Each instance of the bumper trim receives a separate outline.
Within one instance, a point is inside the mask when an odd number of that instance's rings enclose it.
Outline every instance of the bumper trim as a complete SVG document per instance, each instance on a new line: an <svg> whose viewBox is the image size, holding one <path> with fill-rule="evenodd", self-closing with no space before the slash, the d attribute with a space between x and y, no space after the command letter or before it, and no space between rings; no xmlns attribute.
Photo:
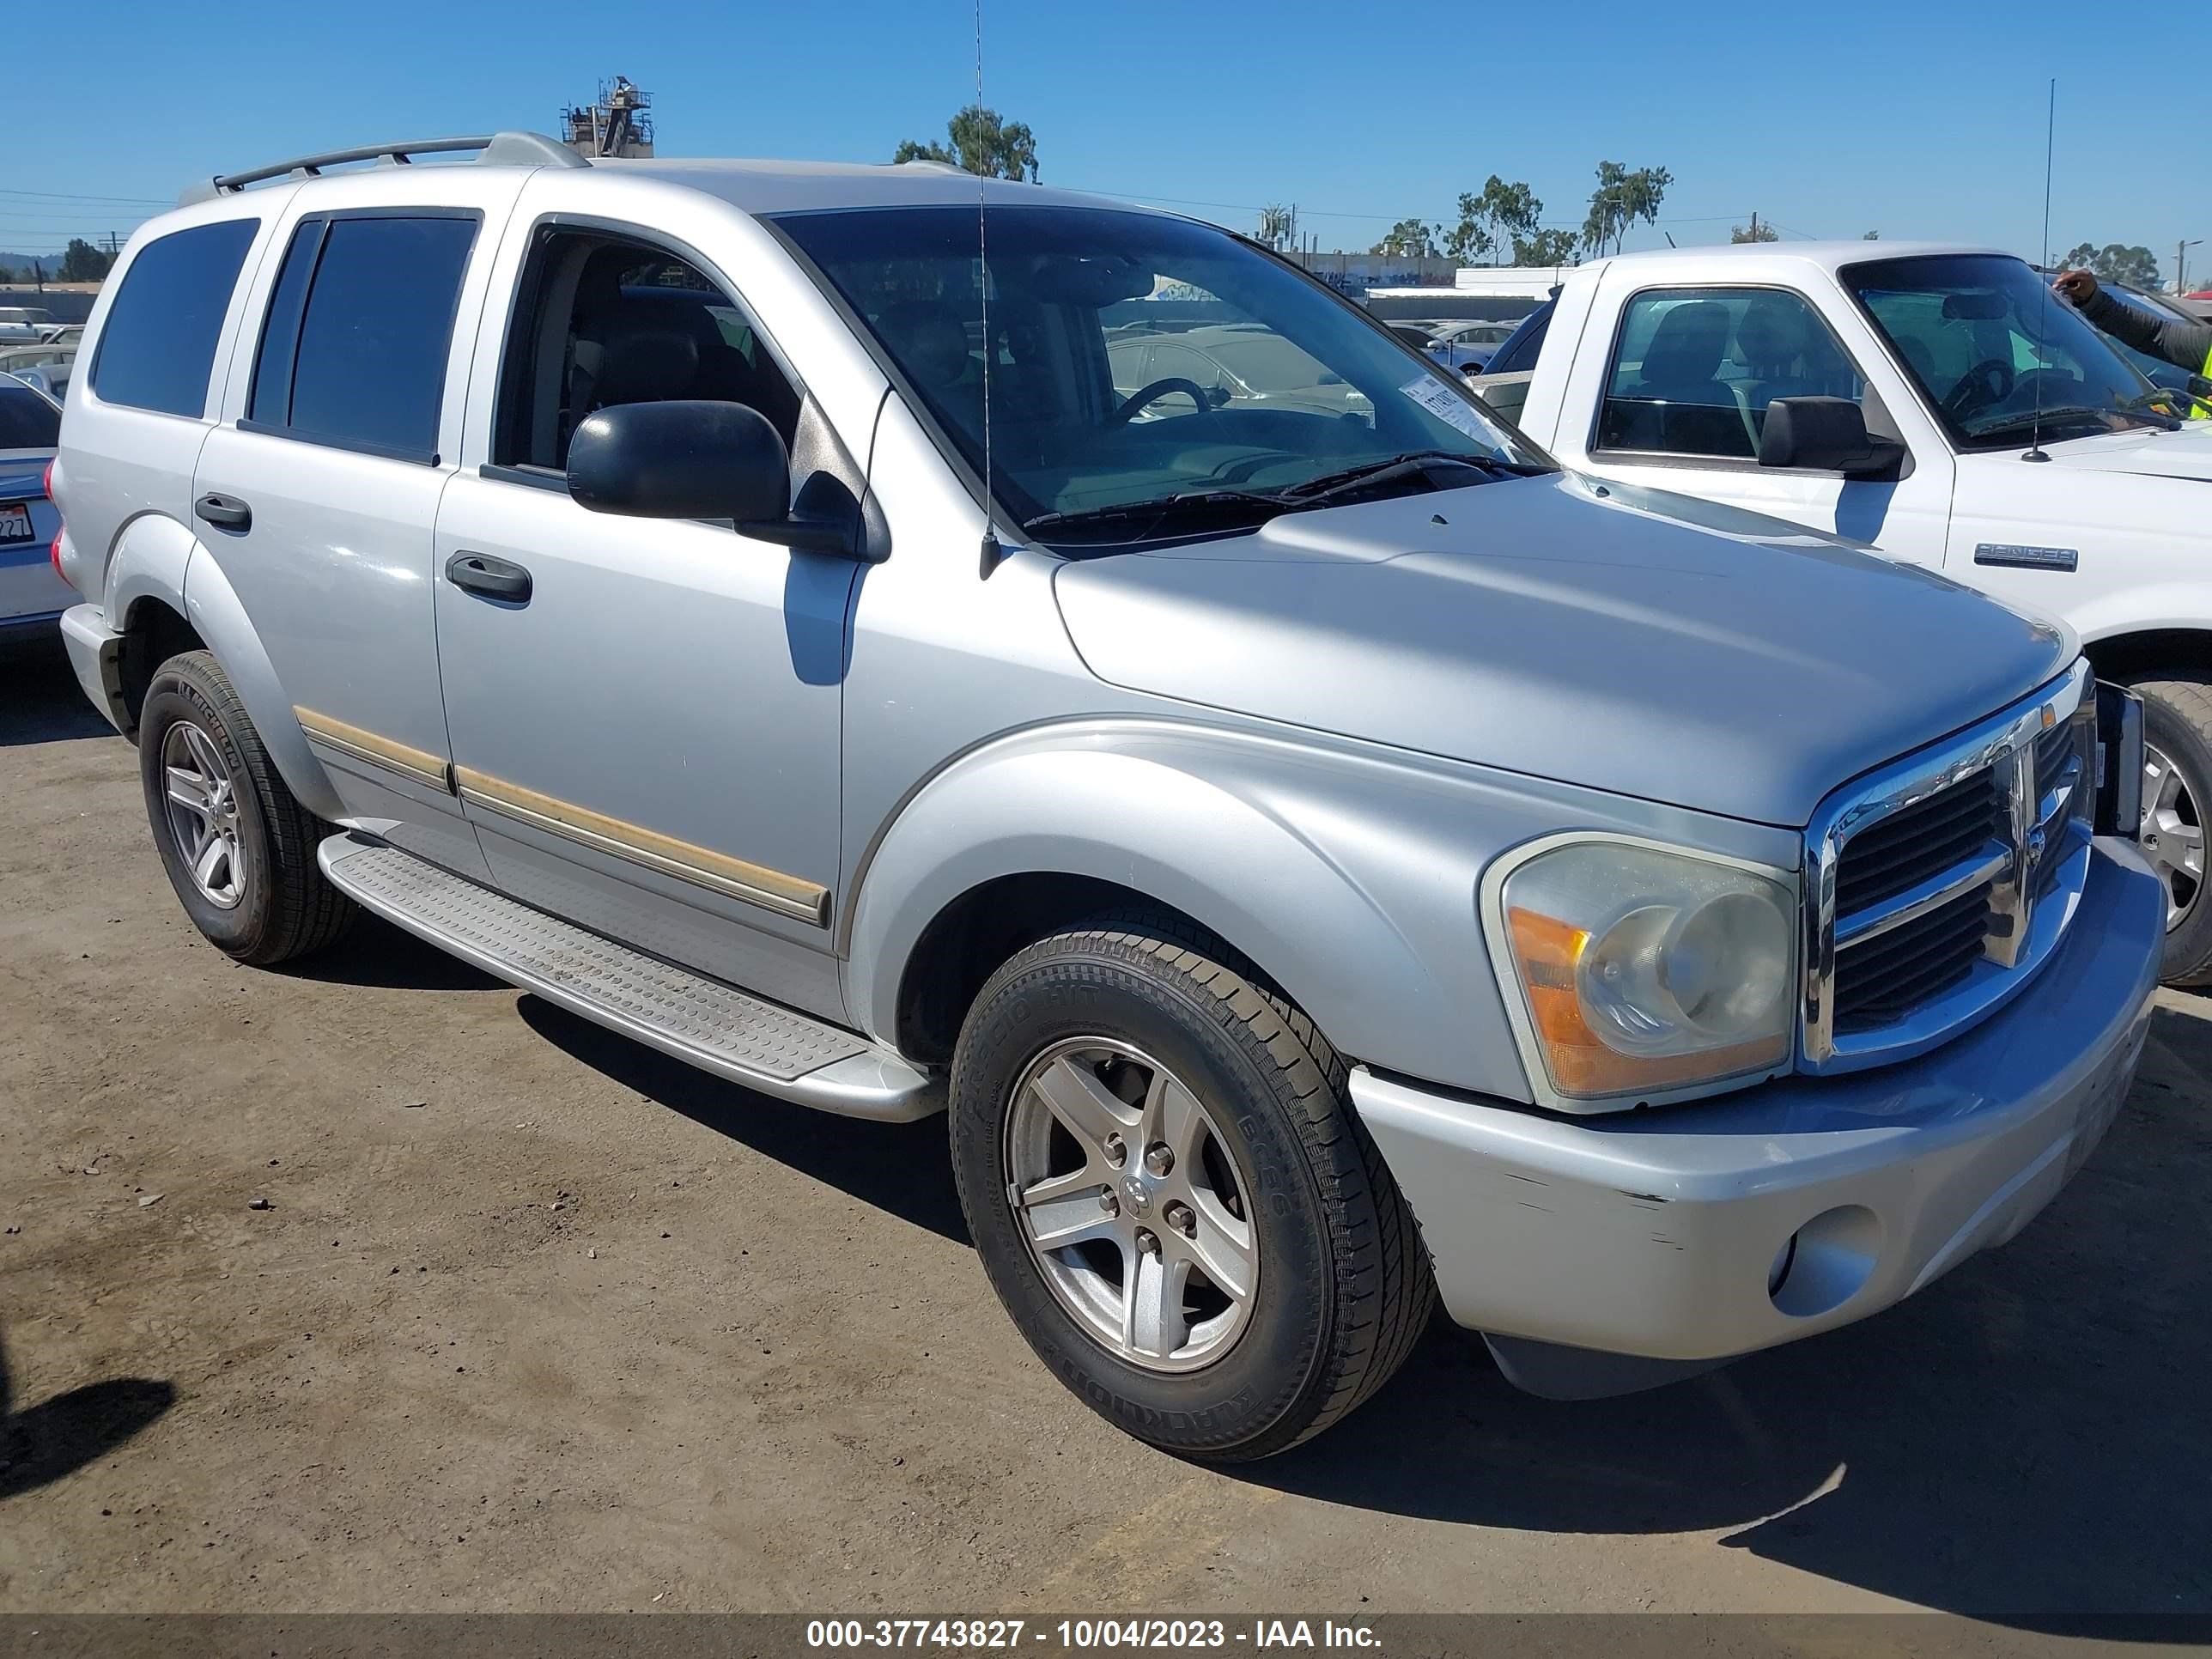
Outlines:
<svg viewBox="0 0 2212 1659"><path fill-rule="evenodd" d="M109 629L100 606L84 602L66 609L60 615L60 631L74 671L87 697L126 738L136 739L135 727L122 687L121 660L124 636Z"/></svg>

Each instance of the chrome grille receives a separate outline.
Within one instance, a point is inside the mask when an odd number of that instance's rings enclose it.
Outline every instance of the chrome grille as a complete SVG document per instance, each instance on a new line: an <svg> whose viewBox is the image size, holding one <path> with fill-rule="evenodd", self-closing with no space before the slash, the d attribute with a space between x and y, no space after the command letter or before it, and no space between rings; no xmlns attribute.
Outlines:
<svg viewBox="0 0 2212 1659"><path fill-rule="evenodd" d="M1838 865L1838 913L1849 915L1883 903L1977 854L1985 856L2004 837L2011 811L2008 797L1996 772L1989 769L1878 821L1850 841Z"/></svg>
<svg viewBox="0 0 2212 1659"><path fill-rule="evenodd" d="M2087 664L2079 664L2053 686L1955 738L1875 774L1825 805L1807 834L1808 965L1801 1052L1807 1070L1837 1071L1903 1058L1936 1044L1990 1010L2030 978L2062 933L2072 906L2047 899L2087 875L2095 707Z"/></svg>

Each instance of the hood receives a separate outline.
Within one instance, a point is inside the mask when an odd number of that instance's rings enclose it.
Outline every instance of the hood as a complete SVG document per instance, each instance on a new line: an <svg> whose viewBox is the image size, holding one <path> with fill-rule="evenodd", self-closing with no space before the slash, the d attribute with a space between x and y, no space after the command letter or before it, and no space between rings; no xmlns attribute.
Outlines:
<svg viewBox="0 0 2212 1659"><path fill-rule="evenodd" d="M2074 659L2076 644L2062 625L2027 617L1942 578L1759 516L1652 492L1560 474L1278 518L1250 535L1170 550L1072 561L1055 572L1055 591L1075 647L1101 679L1133 690L1613 793L1772 823L1802 826L1823 797L1849 779L1982 718L2051 679Z"/></svg>
<svg viewBox="0 0 2212 1659"><path fill-rule="evenodd" d="M2193 420L2177 429L2148 428L2100 435L2046 447L2052 465L2070 470L2144 475L2212 481L2212 420Z"/></svg>

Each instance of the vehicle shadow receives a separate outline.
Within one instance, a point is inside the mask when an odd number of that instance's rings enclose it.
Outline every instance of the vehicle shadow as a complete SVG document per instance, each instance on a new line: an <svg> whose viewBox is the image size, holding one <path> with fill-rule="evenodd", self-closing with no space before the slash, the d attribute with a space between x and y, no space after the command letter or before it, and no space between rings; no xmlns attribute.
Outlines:
<svg viewBox="0 0 2212 1659"><path fill-rule="evenodd" d="M2203 1079L2212 1075L2212 1022L2161 1008L2140 1080L2108 1139L2051 1209L2002 1249L1975 1258L1909 1302L1864 1323L1746 1359L1674 1387L1607 1401L1556 1404L1519 1395L1496 1372L1478 1338L1439 1322L1383 1397L1305 1449L1237 1473L1255 1482L1350 1506L1484 1526L1574 1534L1722 1531L1721 1546L1929 1608L2047 1629L2089 1614L2191 1614L2185 1625L2136 1626L2153 1639L2200 1640L2212 1607L2212 1414L2204 1406L2212 1364L2212 1123Z"/></svg>
<svg viewBox="0 0 2212 1659"><path fill-rule="evenodd" d="M505 982L374 915L364 912L358 915L343 939L330 948L261 970L289 977L325 982L397 989L451 990L491 989Z"/></svg>
<svg viewBox="0 0 2212 1659"><path fill-rule="evenodd" d="M0 748L114 735L112 726L89 703L76 678L58 639L42 636L0 643Z"/></svg>
<svg viewBox="0 0 2212 1659"><path fill-rule="evenodd" d="M582 1018L538 997L525 994L518 1005L522 1018L538 1035L622 1086L637 1091L708 1127L878 1209L964 1246L972 1243L953 1183L944 1120L938 1115L908 1124L886 1124L857 1121L790 1104L708 1073Z"/></svg>
<svg viewBox="0 0 2212 1659"><path fill-rule="evenodd" d="M141 1378L112 1379L72 1389L17 1413L3 1343L0 1345L0 1502L48 1485L92 1462L131 1438L168 1410L176 1399L175 1387L167 1382Z"/></svg>

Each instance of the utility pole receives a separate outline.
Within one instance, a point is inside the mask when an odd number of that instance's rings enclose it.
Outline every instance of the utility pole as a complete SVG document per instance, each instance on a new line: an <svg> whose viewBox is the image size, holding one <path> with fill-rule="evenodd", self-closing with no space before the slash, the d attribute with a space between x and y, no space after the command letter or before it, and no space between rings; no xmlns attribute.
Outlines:
<svg viewBox="0 0 2212 1659"><path fill-rule="evenodd" d="M2186 251L2190 246L2200 245L2204 239L2185 239L2178 243L2175 279L2173 291L2178 294L2185 294L2188 291L2185 281L2185 266Z"/></svg>

